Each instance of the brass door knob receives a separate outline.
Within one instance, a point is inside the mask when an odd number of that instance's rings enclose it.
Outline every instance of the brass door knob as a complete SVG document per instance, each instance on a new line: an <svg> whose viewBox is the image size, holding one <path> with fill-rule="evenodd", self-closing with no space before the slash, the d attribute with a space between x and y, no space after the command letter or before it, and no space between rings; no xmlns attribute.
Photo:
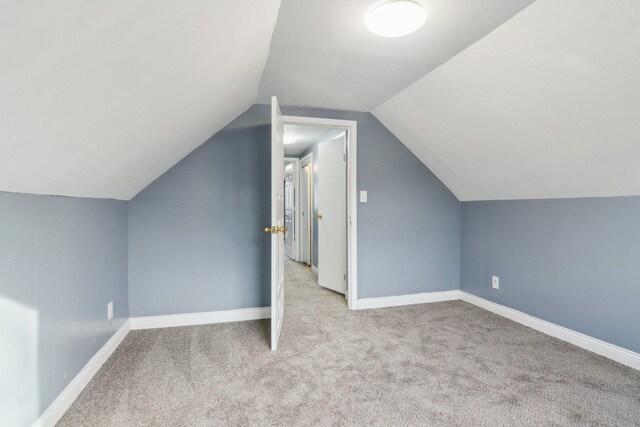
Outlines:
<svg viewBox="0 0 640 427"><path fill-rule="evenodd" d="M324 214L320 213L317 215L318 219L323 219L323 215Z"/></svg>
<svg viewBox="0 0 640 427"><path fill-rule="evenodd" d="M268 227L264 227L264 232L270 234L284 233L286 235L288 231L285 226L266 226Z"/></svg>

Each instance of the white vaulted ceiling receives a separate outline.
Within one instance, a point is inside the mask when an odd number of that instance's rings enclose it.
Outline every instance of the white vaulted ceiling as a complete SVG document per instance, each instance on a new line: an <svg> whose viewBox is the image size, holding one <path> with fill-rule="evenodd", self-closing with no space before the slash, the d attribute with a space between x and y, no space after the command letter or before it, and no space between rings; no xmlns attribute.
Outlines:
<svg viewBox="0 0 640 427"><path fill-rule="evenodd" d="M365 12L381 0L283 0L260 90L259 102L268 103L271 95L277 94L281 104L362 111L370 111L403 89L476 41L529 5L534 0L417 0L427 9L427 22L415 33L400 38L384 38L369 32L364 22Z"/></svg>
<svg viewBox="0 0 640 427"><path fill-rule="evenodd" d="M640 195L640 2L636 0L538 0L519 14L439 68L428 74L376 109L373 113L408 147L462 200L512 199Z"/></svg>
<svg viewBox="0 0 640 427"><path fill-rule="evenodd" d="M640 2L636 0L482 0L419 0L429 13L425 25L414 34L390 40L370 33L362 22L365 11L382 0L114 0L110 2L69 0L50 2L28 0L0 3L0 191L123 199L128 200L255 102L267 103L276 94L282 105L371 111L462 200L640 195L640 78Z"/></svg>
<svg viewBox="0 0 640 427"><path fill-rule="evenodd" d="M279 7L279 0L115 0L111 1L83 0L37 1L2 2L0 6L0 191L125 199L130 198L255 102Z"/></svg>

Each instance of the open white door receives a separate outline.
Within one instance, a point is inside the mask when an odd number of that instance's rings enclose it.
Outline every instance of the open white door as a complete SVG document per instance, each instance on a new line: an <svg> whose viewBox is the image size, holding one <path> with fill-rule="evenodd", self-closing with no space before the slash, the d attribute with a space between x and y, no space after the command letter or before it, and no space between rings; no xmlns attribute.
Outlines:
<svg viewBox="0 0 640 427"><path fill-rule="evenodd" d="M347 238L346 185L346 134L343 133L340 137L318 144L318 182L317 186L318 196L318 283L322 286L344 294L346 293Z"/></svg>
<svg viewBox="0 0 640 427"><path fill-rule="evenodd" d="M276 350L282 326L284 314L284 235L285 231L284 222L284 145L283 141L284 125L280 108L276 96L272 97L271 140L271 225L270 230L272 242L271 247L271 350Z"/></svg>

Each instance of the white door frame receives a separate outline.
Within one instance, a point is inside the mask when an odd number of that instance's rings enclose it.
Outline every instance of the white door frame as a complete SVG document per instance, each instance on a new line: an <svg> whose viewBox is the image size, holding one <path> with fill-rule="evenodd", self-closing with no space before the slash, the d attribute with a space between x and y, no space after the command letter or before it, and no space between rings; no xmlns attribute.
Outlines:
<svg viewBox="0 0 640 427"><path fill-rule="evenodd" d="M313 208L313 169L314 165L313 158L313 153L310 153L300 158L300 167L299 172L301 175L302 170L305 166L310 165L311 169L311 176L307 178L310 180L309 190L308 188L307 194L309 201L310 207L307 220L309 224L308 225L308 230L309 234L307 238L309 246L309 265L313 268L313 262L314 248L313 250L314 239L313 234L314 230L313 217L314 213Z"/></svg>
<svg viewBox="0 0 640 427"><path fill-rule="evenodd" d="M293 232L294 238L293 252L295 261L300 261L299 230L300 213L299 208L300 203L299 186L300 160L298 158L286 157L285 155L284 162L293 164L293 173L294 199L294 228Z"/></svg>
<svg viewBox="0 0 640 427"><path fill-rule="evenodd" d="M356 181L357 175L357 121L283 115L283 122L287 124L329 127L347 129L347 225L348 229L347 236L347 300L349 309L354 310L357 308L357 185Z"/></svg>
<svg viewBox="0 0 640 427"><path fill-rule="evenodd" d="M284 120L276 97L271 98L271 201L271 226L265 228L265 232L271 233L271 346L272 352L276 350L282 328L284 315L284 197L283 193L284 189Z"/></svg>

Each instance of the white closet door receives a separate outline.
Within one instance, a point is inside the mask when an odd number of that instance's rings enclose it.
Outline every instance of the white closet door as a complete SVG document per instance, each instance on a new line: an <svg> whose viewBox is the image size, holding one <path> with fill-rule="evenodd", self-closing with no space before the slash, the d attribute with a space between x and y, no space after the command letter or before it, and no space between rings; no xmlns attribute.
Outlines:
<svg viewBox="0 0 640 427"><path fill-rule="evenodd" d="M318 197L318 283L322 286L344 294L346 290L346 255L347 251L346 190L346 157L345 152L346 134L332 140L318 144L318 181L317 185Z"/></svg>

